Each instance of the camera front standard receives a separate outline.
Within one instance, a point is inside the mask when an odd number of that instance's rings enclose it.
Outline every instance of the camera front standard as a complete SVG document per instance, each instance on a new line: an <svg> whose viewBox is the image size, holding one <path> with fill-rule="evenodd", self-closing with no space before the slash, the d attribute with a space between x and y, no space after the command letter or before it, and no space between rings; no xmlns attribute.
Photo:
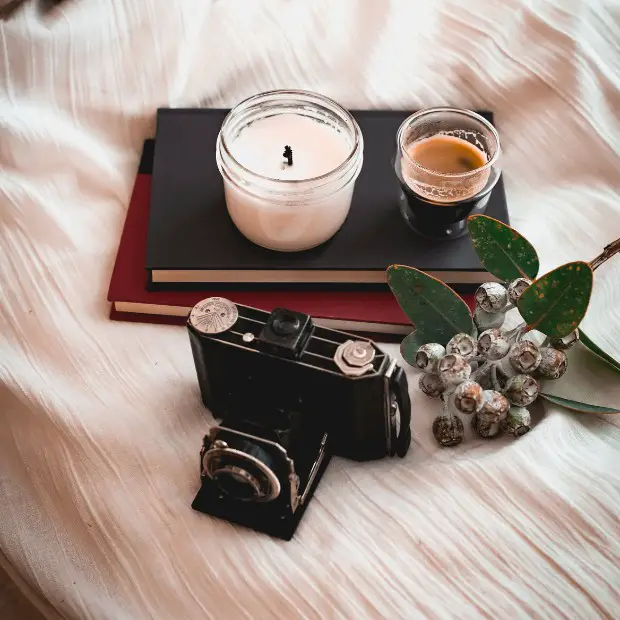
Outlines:
<svg viewBox="0 0 620 620"><path fill-rule="evenodd" d="M328 436L313 419L296 412L273 411L268 414L256 409L249 419L229 418L211 429L208 435L204 437L200 457L201 488L192 504L193 509L287 540L292 537L329 462L331 455Z"/></svg>

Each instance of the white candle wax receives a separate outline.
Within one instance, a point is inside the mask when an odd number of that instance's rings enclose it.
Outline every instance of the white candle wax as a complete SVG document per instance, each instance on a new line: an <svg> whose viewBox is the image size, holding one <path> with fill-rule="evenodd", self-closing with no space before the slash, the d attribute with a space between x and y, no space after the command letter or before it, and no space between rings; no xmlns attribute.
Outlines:
<svg viewBox="0 0 620 620"><path fill-rule="evenodd" d="M323 175L335 169L346 159L352 148L345 136L326 124L305 116L289 113L265 118L254 122L242 131L229 147L232 155L241 165L257 174L279 180L303 180ZM283 156L285 146L290 146L293 154L293 165L289 166Z"/></svg>
<svg viewBox="0 0 620 620"><path fill-rule="evenodd" d="M328 174L341 165L350 155L353 145L345 135L329 125L295 113L284 113L256 120L246 127L228 145L231 154L240 165L258 175L280 181L302 181ZM267 194L258 195L224 179L225 197L230 216L242 234L259 245L272 249L287 251L297 251L312 248L330 238L341 226L349 212L356 174L352 180L327 197L314 200L311 194L301 202L293 193L299 190L294 182L289 185L291 192L291 201L273 200ZM292 149L292 165L288 165L284 152L286 145Z"/></svg>

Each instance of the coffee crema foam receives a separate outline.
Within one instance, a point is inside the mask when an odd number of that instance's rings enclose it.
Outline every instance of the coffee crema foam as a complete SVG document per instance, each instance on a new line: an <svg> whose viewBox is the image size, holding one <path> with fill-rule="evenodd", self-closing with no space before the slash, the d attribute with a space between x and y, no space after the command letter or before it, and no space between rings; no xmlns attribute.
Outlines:
<svg viewBox="0 0 620 620"><path fill-rule="evenodd" d="M408 156L425 169L435 172L451 174L469 172L482 167L487 163L486 154L474 145L461 138L450 135L438 134L412 143L407 149Z"/></svg>
<svg viewBox="0 0 620 620"><path fill-rule="evenodd" d="M465 133L456 131L436 134L413 142L407 146L402 164L403 177L409 187L423 198L446 203L465 200L474 196L483 189L489 179L490 169L481 170L477 175L475 171L485 166L488 162L487 155L482 149L459 136L450 134ZM445 175L468 174L462 178ZM413 165L411 161L415 162L418 166Z"/></svg>

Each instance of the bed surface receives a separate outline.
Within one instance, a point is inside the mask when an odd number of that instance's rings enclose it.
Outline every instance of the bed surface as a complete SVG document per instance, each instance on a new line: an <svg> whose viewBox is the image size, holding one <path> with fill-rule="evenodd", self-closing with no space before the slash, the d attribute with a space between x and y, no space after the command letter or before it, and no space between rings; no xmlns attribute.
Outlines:
<svg viewBox="0 0 620 620"><path fill-rule="evenodd" d="M415 372L410 372L414 440L407 458L358 465L334 458L294 539L286 544L191 511L201 437L213 421L200 404L187 334L181 327L109 322L106 292L143 140L153 134L157 106L230 106L258 91L283 87L306 88L329 95L347 107L409 109L446 104L493 110L503 140L505 179L512 222L540 251L543 272L569 260L589 260L620 233L620 14L614 2L528 2L524 0L284 2L118 0L114 2L70 2L44 20L30 4L0 26L0 289L0 562L10 567L49 618L130 620L249 619L577 618L619 617L620 601L620 416L588 416L545 405L534 430L518 441L468 441L454 450L438 450L429 429L437 407L417 389ZM595 339L620 355L620 260L619 256L597 271L593 301L584 325ZM610 403L620 404L620 376L601 364L572 376L571 388L585 400L603 394Z"/></svg>

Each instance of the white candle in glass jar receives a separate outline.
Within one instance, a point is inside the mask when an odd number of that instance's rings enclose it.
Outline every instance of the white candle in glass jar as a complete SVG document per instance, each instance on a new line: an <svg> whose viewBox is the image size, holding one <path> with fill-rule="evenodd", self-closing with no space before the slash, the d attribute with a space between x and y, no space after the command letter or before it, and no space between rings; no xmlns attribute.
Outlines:
<svg viewBox="0 0 620 620"><path fill-rule="evenodd" d="M290 111L290 100L287 106L271 114L261 106L249 123L242 117L243 126L234 130L226 129L226 120L218 142L218 164L223 175L226 204L231 218L242 234L255 243L266 248L283 251L299 251L317 246L333 236L343 224L349 211L355 182L362 163L361 134L354 119L352 127L335 117L330 118L323 109L320 117ZM284 92L290 97L301 96L298 91L276 91L256 97L263 97ZM272 107L277 108L283 101L276 97ZM290 148L291 158L284 157L286 147ZM320 95L308 94L322 99ZM231 113L234 119L235 108Z"/></svg>

